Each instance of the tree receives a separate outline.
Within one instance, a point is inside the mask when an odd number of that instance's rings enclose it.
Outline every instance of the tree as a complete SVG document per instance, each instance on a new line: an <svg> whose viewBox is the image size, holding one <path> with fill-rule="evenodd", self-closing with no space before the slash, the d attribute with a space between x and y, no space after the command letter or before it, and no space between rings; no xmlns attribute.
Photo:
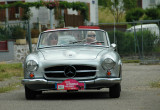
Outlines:
<svg viewBox="0 0 160 110"><path fill-rule="evenodd" d="M125 17L127 22L131 22L139 20L144 14L144 10L141 8L134 8L136 9L132 9L126 12L126 16Z"/></svg>
<svg viewBox="0 0 160 110"><path fill-rule="evenodd" d="M137 0L123 0L125 11L129 11L129 10L137 8Z"/></svg>
<svg viewBox="0 0 160 110"><path fill-rule="evenodd" d="M120 17L121 18L125 11L127 11L136 7L137 5L137 0L99 0L99 6L106 7L108 7L110 11L114 17L116 22L119 22Z"/></svg>
<svg viewBox="0 0 160 110"><path fill-rule="evenodd" d="M145 15L144 20L153 20L160 19L160 8L156 7L152 7L154 8L149 8L145 10Z"/></svg>
<svg viewBox="0 0 160 110"><path fill-rule="evenodd" d="M108 7L110 11L114 17L116 22L119 22L119 20L122 16L124 13L123 0L101 0L103 1L99 0L99 6L106 7Z"/></svg>

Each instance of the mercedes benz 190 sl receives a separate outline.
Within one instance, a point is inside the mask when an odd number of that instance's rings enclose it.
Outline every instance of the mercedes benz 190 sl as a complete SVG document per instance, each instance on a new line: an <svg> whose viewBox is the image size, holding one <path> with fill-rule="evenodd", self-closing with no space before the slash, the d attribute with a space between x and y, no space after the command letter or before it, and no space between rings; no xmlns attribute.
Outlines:
<svg viewBox="0 0 160 110"><path fill-rule="evenodd" d="M40 33L38 42L36 50L28 55L25 59L24 64L24 79L22 79L22 83L25 89L25 95L26 99L34 99L38 94L42 94L43 91L54 90L77 91L82 90L96 89L98 90L102 88L109 88L109 96L112 98L116 98L120 97L121 88L122 72L122 63L119 55L116 51L116 44L111 44L107 32L103 30L99 29L86 29L80 28L82 29L62 29L48 30Z"/></svg>

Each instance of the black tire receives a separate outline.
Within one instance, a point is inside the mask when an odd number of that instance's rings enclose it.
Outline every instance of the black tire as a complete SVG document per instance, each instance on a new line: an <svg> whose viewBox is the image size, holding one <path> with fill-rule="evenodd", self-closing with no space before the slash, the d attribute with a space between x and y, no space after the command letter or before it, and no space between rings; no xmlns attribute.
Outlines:
<svg viewBox="0 0 160 110"><path fill-rule="evenodd" d="M36 91L34 91L25 86L25 96L27 100L35 99L37 94Z"/></svg>
<svg viewBox="0 0 160 110"><path fill-rule="evenodd" d="M109 88L109 96L112 98L119 98L120 96L121 89L121 85L119 84L117 84Z"/></svg>

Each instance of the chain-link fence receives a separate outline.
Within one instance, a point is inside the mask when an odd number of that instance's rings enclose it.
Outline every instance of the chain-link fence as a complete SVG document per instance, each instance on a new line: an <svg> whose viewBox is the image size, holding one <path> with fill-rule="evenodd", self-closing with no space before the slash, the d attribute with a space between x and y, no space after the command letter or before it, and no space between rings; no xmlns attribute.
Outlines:
<svg viewBox="0 0 160 110"><path fill-rule="evenodd" d="M122 58L135 59L140 59L141 63L155 63L160 62L160 40L159 29L160 25L159 24L160 20L145 20L143 21L126 22L122 23L116 23L116 25L113 24L115 23L103 23L99 24L100 28L105 30L108 32L110 39L111 43L116 43L117 45L117 50L121 56Z"/></svg>
<svg viewBox="0 0 160 110"><path fill-rule="evenodd" d="M141 63L160 62L160 35L159 29L160 25L159 24L160 20L147 20L143 21L128 22L120 23L116 23L115 27L114 24L115 23L103 23L99 24L99 27L107 31L109 35L111 43L116 43L117 45L117 50L121 57L127 59L140 59ZM29 22L25 21L24 22L20 21L18 22L11 23L7 24L7 23L2 24L1 22L0 27L0 41L11 39L14 39L25 38L29 45L31 47L31 43L29 43L31 36L32 38L36 37L37 38L39 34L39 29L33 28L35 29L30 29L30 27ZM36 25L35 25L35 26L39 27ZM32 51L31 49L29 50Z"/></svg>
<svg viewBox="0 0 160 110"><path fill-rule="evenodd" d="M23 39L27 38L28 34L28 22L26 21L18 21L16 22L15 22L11 23L13 22L8 23L4 22L5 23L0 23L0 39L1 41L8 40L10 40Z"/></svg>

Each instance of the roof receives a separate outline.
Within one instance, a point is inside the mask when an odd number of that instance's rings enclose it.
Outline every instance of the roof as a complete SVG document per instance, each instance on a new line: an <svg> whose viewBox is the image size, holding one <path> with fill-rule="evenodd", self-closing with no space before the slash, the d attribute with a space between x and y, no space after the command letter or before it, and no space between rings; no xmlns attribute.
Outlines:
<svg viewBox="0 0 160 110"><path fill-rule="evenodd" d="M72 29L66 28L60 28L58 29L49 29L45 31L42 32L46 32L53 31L66 30L96 30L94 31L98 30L102 30L103 29L98 29L86 28L70 28Z"/></svg>
<svg viewBox="0 0 160 110"><path fill-rule="evenodd" d="M136 24L135 29L140 29L141 27L144 28L158 28L157 24L143 24L141 25L137 25ZM134 29L134 26L133 26L130 28L126 30L130 30Z"/></svg>

